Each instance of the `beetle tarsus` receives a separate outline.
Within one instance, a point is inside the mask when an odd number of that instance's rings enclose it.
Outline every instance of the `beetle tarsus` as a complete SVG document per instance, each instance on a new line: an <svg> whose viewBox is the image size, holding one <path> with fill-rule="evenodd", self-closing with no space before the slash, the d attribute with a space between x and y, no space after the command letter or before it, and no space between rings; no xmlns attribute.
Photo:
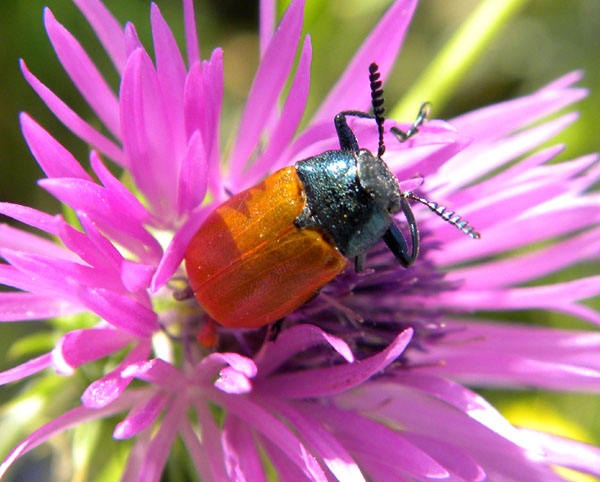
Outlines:
<svg viewBox="0 0 600 482"><path fill-rule="evenodd" d="M400 142L405 142L419 132L419 127L426 121L430 114L431 104L428 102L424 102L421 106L418 114L415 120L410 128L406 132L402 130L395 126L390 128L390 132L392 132Z"/></svg>

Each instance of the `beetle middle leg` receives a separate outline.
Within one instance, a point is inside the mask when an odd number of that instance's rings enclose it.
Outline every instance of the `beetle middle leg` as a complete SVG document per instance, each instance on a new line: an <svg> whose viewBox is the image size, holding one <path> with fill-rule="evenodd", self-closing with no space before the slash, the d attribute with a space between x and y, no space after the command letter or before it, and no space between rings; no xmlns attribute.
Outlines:
<svg viewBox="0 0 600 482"><path fill-rule="evenodd" d="M395 126L390 129L390 133L391 132L397 137L400 142L405 142L419 132L419 128L427 119L430 113L431 105L429 102L424 102L421 106L417 116L411 127L407 131L403 131Z"/></svg>

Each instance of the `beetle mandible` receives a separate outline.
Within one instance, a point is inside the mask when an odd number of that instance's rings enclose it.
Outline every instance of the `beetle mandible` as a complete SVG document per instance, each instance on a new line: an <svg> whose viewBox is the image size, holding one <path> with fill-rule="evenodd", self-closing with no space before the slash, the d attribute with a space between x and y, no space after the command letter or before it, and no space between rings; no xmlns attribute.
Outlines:
<svg viewBox="0 0 600 482"><path fill-rule="evenodd" d="M374 115L359 111L342 111L333 118L341 149L327 151L275 172L257 185L236 194L216 208L206 219L189 244L185 254L186 269L190 285L198 302L213 319L224 326L240 328L258 328L281 319L313 297L325 285L346 268L348 259L353 260L355 272L362 271L367 251L379 240L383 240L402 266L407 268L417 259L419 248L419 235L415 219L407 199L421 202L474 239L480 236L464 221L460 221L460 217L433 202L407 191L401 191L396 178L382 159L385 148L383 138L383 92L377 65L373 62L368 69ZM359 148L357 140L346 119L350 116L374 119L377 124L379 139L378 154ZM402 143L416 134L428 116L429 104L424 102L413 125L405 132L393 126L390 130ZM393 218L400 210L404 214L410 231L410 247Z"/></svg>

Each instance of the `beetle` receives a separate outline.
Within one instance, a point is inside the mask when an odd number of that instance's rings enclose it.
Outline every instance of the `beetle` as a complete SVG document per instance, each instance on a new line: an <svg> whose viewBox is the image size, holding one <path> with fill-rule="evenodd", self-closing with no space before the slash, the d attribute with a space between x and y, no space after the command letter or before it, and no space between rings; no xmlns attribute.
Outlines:
<svg viewBox="0 0 600 482"><path fill-rule="evenodd" d="M419 248L419 235L415 219L407 199L421 202L474 239L480 236L466 222L437 204L407 191L401 191L397 180L382 159L385 148L383 140L383 90L377 65L373 62L368 69L374 115L359 111L342 111L333 118L341 149L327 151L275 172L260 183L236 194L216 208L205 220L189 244L185 254L185 265L190 286L198 302L210 316L221 325L237 328L258 328L279 320L315 296L319 290L345 269L349 259L354 261L355 272L362 272L367 251L382 239L402 266L407 268L417 259ZM359 147L356 137L346 121L350 116L374 119L380 135L377 155ZM393 126L390 130L402 143L416 134L428 116L429 104L425 102L412 126L405 132ZM401 211L409 226L411 249L393 217Z"/></svg>

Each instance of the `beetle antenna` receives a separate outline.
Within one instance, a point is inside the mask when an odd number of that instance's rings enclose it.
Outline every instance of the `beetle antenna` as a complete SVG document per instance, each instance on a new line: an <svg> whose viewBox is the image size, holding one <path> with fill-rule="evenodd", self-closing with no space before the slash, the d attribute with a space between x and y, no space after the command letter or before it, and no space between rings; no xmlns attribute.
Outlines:
<svg viewBox="0 0 600 482"><path fill-rule="evenodd" d="M454 213L454 211L447 210L447 208L425 198L416 195L409 191L402 191L402 197L414 200L427 206L431 210L465 234L474 239L478 239L481 237L480 233L473 230L473 226L469 225L468 221L464 220L461 221L461 216Z"/></svg>
<svg viewBox="0 0 600 482"><path fill-rule="evenodd" d="M375 120L377 124L379 137L378 152L378 157L381 158L385 151L384 138L383 140L384 128L383 124L385 120L384 115L385 109L383 105L384 104L382 84L380 77L379 66L375 63L371 63L369 67L369 76L373 111Z"/></svg>

